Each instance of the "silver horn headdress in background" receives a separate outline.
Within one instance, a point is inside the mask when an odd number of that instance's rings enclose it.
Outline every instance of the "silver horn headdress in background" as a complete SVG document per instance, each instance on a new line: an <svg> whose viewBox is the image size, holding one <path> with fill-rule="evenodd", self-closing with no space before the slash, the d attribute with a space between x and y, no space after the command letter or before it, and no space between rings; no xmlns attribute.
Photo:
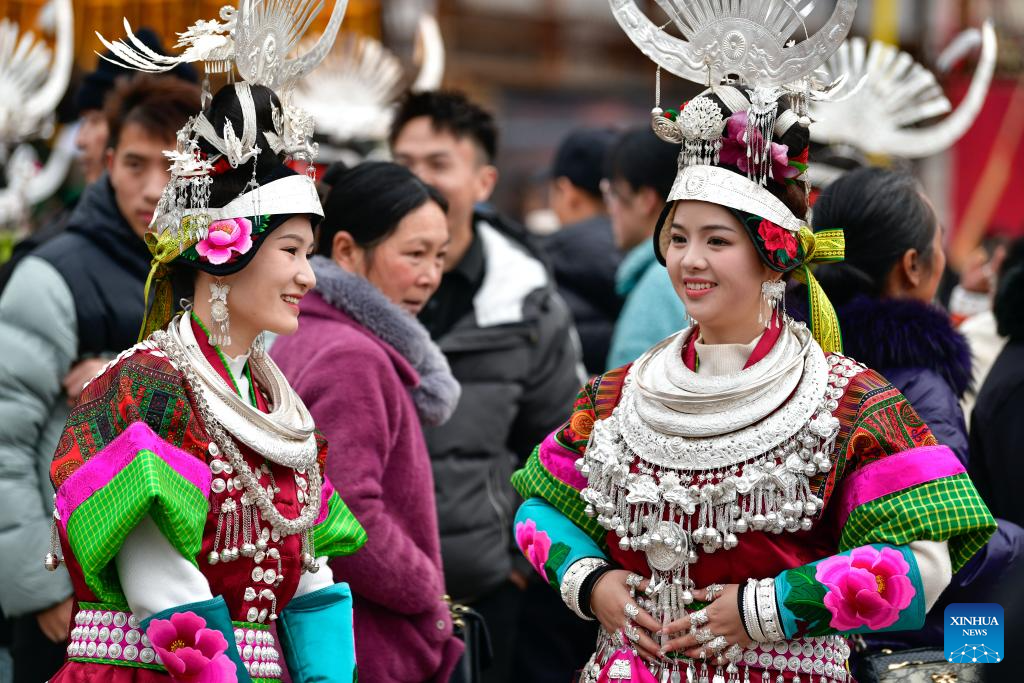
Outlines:
<svg viewBox="0 0 1024 683"><path fill-rule="evenodd" d="M866 154L883 154L907 158L921 158L942 152L955 144L973 124L987 95L993 74L997 55L996 34L990 22L985 22L980 31L972 29L961 34L939 60L940 65L981 43L981 54L968 91L957 109L951 113L952 107L933 73L898 48L879 41L868 44L862 38L854 38L844 43L824 66L829 75L847 74L854 81L863 80L863 87L850 96L833 101L810 102L810 112L814 121L810 129L812 140L825 144L846 144ZM931 125L916 127L922 122L949 113L944 119Z"/></svg>
<svg viewBox="0 0 1024 683"><path fill-rule="evenodd" d="M45 166L40 168L35 150L27 143L36 138L49 138L53 133L53 115L68 86L73 62L74 25L72 0L51 0L44 10L52 21L55 47L53 51L30 31L21 32L17 23L4 19L0 20L0 158L3 162L6 185L0 192L0 226L18 223L28 208L54 194L65 177L74 155L71 128L65 128L55 141Z"/></svg>
<svg viewBox="0 0 1024 683"><path fill-rule="evenodd" d="M417 32L419 51L419 69L412 82L400 59L375 39L357 34L343 34L337 45L318 69L307 77L294 92L294 102L310 113L316 125L316 131L327 139L321 145L320 156L323 161L342 161L351 165L363 160L369 147L369 158L388 155L383 147L392 121L394 104L402 92L408 87L415 92L440 88L443 78L445 65L445 48L436 17L425 13L420 17Z"/></svg>

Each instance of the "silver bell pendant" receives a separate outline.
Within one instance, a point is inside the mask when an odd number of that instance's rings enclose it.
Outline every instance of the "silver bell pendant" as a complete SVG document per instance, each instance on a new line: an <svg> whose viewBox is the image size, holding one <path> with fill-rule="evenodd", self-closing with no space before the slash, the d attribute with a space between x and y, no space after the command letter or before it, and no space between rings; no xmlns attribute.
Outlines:
<svg viewBox="0 0 1024 683"><path fill-rule="evenodd" d="M44 565L47 570L52 572L57 570L64 561L54 553L50 552L45 555L44 561Z"/></svg>

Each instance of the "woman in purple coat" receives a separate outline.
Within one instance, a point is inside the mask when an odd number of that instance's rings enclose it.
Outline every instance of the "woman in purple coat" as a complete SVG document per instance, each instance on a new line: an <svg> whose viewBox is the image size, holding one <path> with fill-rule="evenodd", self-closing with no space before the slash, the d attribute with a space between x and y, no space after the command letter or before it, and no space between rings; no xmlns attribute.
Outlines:
<svg viewBox="0 0 1024 683"><path fill-rule="evenodd" d="M448 239L445 199L403 167L375 161L342 172L326 200L317 256L311 259L318 287L302 300L299 333L276 342L271 353L329 440L340 445L330 455L325 469L368 534L368 541L357 557L346 558L334 571L348 580L355 597L356 651L361 679L378 683L447 682L463 646L453 635L442 570L431 464L420 426L444 423L456 406L460 391L444 357L415 316L439 286Z"/></svg>

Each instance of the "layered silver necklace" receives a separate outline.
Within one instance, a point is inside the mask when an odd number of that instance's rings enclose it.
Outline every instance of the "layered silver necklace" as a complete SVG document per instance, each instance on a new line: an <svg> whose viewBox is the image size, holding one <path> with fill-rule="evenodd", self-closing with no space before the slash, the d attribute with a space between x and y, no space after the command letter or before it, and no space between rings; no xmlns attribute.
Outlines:
<svg viewBox="0 0 1024 683"><path fill-rule="evenodd" d="M194 337L188 317L182 315L162 331L155 332L151 339L183 375L190 388L200 414L216 448L211 450L212 455L225 455L245 493L243 505L255 504L262 518L282 537L311 531L320 511L322 478L319 471L313 421L301 400L293 391L276 365L264 354L252 354L250 369L254 380L270 393L271 413L263 413L239 398L207 361ZM265 488L236 445L234 438L270 461L292 469L308 481L308 489L301 513L296 518L286 518L273 503L273 487ZM310 544L304 539L304 548Z"/></svg>
<svg viewBox="0 0 1024 683"><path fill-rule="evenodd" d="M775 533L809 530L823 503L811 490L810 479L831 469L831 453L840 424L832 414L842 393L833 386L826 357L803 324L788 322L768 356L752 366L732 375L704 377L684 367L681 353L692 331L684 331L653 348L633 365L625 381L620 402L607 419L597 420L584 456L575 463L589 483L580 495L587 504L586 512L619 537L620 549L643 551L651 568L655 617L664 624L682 616L693 599L689 569L703 554L736 547L742 534L752 530Z"/></svg>

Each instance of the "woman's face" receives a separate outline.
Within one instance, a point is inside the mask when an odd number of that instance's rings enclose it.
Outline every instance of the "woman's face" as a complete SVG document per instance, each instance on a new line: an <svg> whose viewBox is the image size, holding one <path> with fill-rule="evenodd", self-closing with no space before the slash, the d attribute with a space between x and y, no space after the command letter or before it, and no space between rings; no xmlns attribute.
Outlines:
<svg viewBox="0 0 1024 683"><path fill-rule="evenodd" d="M340 263L343 267L362 276L381 291L390 301L413 315L418 315L440 284L449 242L448 220L444 212L434 201L428 201L405 216L388 238L369 251L354 246L351 256Z"/></svg>
<svg viewBox="0 0 1024 683"><path fill-rule="evenodd" d="M676 207L665 257L670 278L690 317L700 323L702 336L706 343L748 343L764 330L764 325L759 322L762 283L769 279L778 279L779 274L772 271L762 262L747 232L731 212L719 205L698 201L679 201Z"/></svg>
<svg viewBox="0 0 1024 683"><path fill-rule="evenodd" d="M946 261L943 240L943 231L941 226L937 226L934 233L930 257L926 259L925 267L919 285L913 292L913 296L923 302L930 303L934 301L945 269Z"/></svg>
<svg viewBox="0 0 1024 683"><path fill-rule="evenodd" d="M238 332L243 336L258 334L263 331L286 335L294 333L298 328L299 301L317 282L308 261L314 242L310 221L304 217L293 217L271 232L247 266L237 273L220 279L231 286L228 296L232 337Z"/></svg>

